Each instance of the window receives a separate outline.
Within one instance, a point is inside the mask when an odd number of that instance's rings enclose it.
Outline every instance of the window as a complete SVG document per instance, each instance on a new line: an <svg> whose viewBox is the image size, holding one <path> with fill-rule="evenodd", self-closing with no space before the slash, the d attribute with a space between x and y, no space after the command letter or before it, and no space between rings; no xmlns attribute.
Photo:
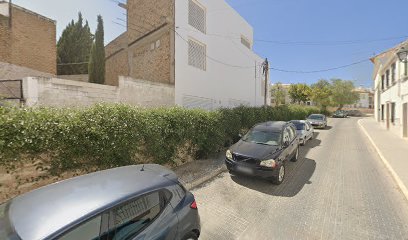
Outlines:
<svg viewBox="0 0 408 240"><path fill-rule="evenodd" d="M391 78L392 84L394 84L396 80L395 76L396 72L396 63L393 63L391 67Z"/></svg>
<svg viewBox="0 0 408 240"><path fill-rule="evenodd" d="M60 240L84 240L99 239L99 237L101 226L101 216L98 216L82 224L69 232L63 236L58 239Z"/></svg>
<svg viewBox="0 0 408 240"><path fill-rule="evenodd" d="M243 36L241 36L241 43L249 49L251 49L251 44L249 40Z"/></svg>
<svg viewBox="0 0 408 240"><path fill-rule="evenodd" d="M200 6L200 5L197 1L193 0L189 0L189 8L188 21L190 25L203 33L206 33L206 12L204 8L205 7Z"/></svg>
<svg viewBox="0 0 408 240"><path fill-rule="evenodd" d="M284 144L286 142L290 142L290 133L288 128L285 128L284 132L283 133L283 140Z"/></svg>
<svg viewBox="0 0 408 240"><path fill-rule="evenodd" d="M289 128L290 136L291 141L293 141L295 138L297 134L296 129L294 127L290 126Z"/></svg>
<svg viewBox="0 0 408 240"><path fill-rule="evenodd" d="M390 70L387 70L386 73L386 87L389 87L390 85L390 81L389 83L390 77Z"/></svg>
<svg viewBox="0 0 408 240"><path fill-rule="evenodd" d="M110 239L120 240L125 239L130 239L135 236L146 226L150 224L161 212L160 196L159 192L156 192L140 197L125 204L113 210L113 225L114 230L111 231L109 238Z"/></svg>
<svg viewBox="0 0 408 240"><path fill-rule="evenodd" d="M382 75L381 78L381 89L384 90L385 90L385 75Z"/></svg>
<svg viewBox="0 0 408 240"><path fill-rule="evenodd" d="M193 66L204 71L206 70L206 47L205 45L194 40L189 39L188 44L188 61L189 65Z"/></svg>

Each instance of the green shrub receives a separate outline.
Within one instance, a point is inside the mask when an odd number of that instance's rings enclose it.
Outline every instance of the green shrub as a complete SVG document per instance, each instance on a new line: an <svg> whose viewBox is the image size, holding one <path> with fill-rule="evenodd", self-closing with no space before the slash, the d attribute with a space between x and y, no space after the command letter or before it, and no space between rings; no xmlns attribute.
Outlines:
<svg viewBox="0 0 408 240"><path fill-rule="evenodd" d="M176 160L178 150L188 145L193 158L203 158L238 140L238 134L243 133L259 122L272 121L287 121L293 119L304 119L308 114L320 112L317 108L313 108L301 106L283 106L272 108L239 107L234 109L221 109L217 111L210 112L202 110L190 110L182 108L167 108L149 109L137 108L126 105L98 105L85 109L64 109L42 108L29 109L7 108L0 108L0 165L12 164L27 158L34 158L44 155L51 157L51 172L58 173L68 170L85 169L102 169L133 164L140 162L153 162L161 164L172 163Z"/></svg>

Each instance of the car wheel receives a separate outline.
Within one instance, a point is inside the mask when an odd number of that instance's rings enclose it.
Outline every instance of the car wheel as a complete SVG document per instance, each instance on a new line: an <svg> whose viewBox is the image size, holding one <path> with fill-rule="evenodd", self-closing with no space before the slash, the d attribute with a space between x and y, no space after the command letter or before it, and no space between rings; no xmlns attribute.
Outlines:
<svg viewBox="0 0 408 240"><path fill-rule="evenodd" d="M190 233L183 237L182 240L198 240L198 236L195 234L197 233L191 232Z"/></svg>
<svg viewBox="0 0 408 240"><path fill-rule="evenodd" d="M284 180L285 179L286 169L284 164L282 164L279 169L278 171L278 175L272 179L272 183L276 185L280 185Z"/></svg>
<svg viewBox="0 0 408 240"><path fill-rule="evenodd" d="M295 154L292 158L291 161L293 162L297 162L299 157L299 147L297 147Z"/></svg>

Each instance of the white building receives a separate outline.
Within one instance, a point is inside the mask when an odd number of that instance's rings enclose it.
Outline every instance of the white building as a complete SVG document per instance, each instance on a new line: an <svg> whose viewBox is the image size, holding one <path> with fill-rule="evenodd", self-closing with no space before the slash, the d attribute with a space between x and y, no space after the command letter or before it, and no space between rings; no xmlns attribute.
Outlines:
<svg viewBox="0 0 408 240"><path fill-rule="evenodd" d="M362 87L357 87L359 88L354 89L354 93L355 92L358 94L359 98L358 102L357 102L354 104L344 106L347 108L356 108L373 109L374 107L374 93L371 89L367 89Z"/></svg>
<svg viewBox="0 0 408 240"><path fill-rule="evenodd" d="M230 6L223 0L159 0L155 1L137 0L128 0L127 4L123 6L127 11L127 31L112 42L107 47L107 76L108 84L116 85L118 76L129 76L133 78L164 83L174 86L176 105L192 108L215 109L222 107L235 107L240 105L259 106L264 105L264 78L261 65L265 60L253 52L253 28Z"/></svg>
<svg viewBox="0 0 408 240"><path fill-rule="evenodd" d="M403 63L398 59L397 52L400 48L408 43L408 41L399 45L376 56L371 59L375 66L373 76L375 83L375 93L374 97L375 115L375 119L383 125L387 129L388 129L402 137L408 137L408 63Z"/></svg>

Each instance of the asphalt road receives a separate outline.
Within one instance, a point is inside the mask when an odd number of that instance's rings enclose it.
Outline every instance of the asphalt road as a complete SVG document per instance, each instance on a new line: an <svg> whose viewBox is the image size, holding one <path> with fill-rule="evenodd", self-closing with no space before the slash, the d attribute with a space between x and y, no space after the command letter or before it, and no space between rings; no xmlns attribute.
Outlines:
<svg viewBox="0 0 408 240"><path fill-rule="evenodd" d="M297 163L288 163L286 180L281 186L276 186L266 181L224 173L217 178L192 191L196 197L202 222L202 234L200 239L338 239L408 239L408 203L396 185L369 141L359 127L356 118L330 119L328 130L316 130L314 139L301 148L301 158Z"/></svg>

